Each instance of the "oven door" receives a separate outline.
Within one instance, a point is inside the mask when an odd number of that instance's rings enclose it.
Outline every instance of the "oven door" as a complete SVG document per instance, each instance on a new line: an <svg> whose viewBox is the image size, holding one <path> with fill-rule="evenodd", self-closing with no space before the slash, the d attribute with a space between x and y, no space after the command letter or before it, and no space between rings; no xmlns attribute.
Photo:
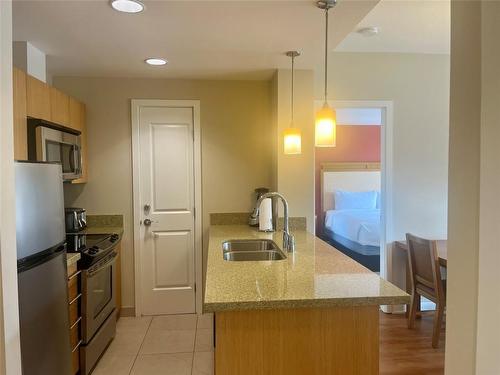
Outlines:
<svg viewBox="0 0 500 375"><path fill-rule="evenodd" d="M70 133L42 126L38 126L36 130L37 146L37 160L42 161L62 163L63 180L73 180L81 177L82 171L82 159L80 141L80 136L75 134Z"/></svg>
<svg viewBox="0 0 500 375"><path fill-rule="evenodd" d="M117 253L113 251L101 261L87 269L82 271L82 333L84 345L89 342L109 315L112 313L116 306L116 287L115 283L116 277L115 273L116 271L115 264Z"/></svg>

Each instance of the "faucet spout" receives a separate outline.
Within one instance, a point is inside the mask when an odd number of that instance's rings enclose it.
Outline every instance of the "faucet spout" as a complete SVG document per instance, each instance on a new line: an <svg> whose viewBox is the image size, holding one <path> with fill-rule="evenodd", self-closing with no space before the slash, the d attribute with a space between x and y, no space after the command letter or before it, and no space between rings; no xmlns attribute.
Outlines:
<svg viewBox="0 0 500 375"><path fill-rule="evenodd" d="M284 209L284 217L283 240L283 245L284 249L288 252L294 252L295 248L295 241L294 236L290 233L289 226L289 206L287 201L283 195L277 192L270 192L264 194L257 200L256 204L256 208L254 214L257 217L259 214L260 206L263 200L267 198L271 198L276 197L282 201Z"/></svg>

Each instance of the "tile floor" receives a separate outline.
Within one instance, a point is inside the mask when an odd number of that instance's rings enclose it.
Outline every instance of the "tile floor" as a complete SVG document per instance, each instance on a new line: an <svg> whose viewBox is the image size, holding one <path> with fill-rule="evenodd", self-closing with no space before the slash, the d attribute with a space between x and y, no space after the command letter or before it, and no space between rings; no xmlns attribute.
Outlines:
<svg viewBox="0 0 500 375"><path fill-rule="evenodd" d="M134 318L130 317L119 318L116 336L94 370L93 375L213 375L213 314L205 314L201 316L191 315L176 315Z"/></svg>

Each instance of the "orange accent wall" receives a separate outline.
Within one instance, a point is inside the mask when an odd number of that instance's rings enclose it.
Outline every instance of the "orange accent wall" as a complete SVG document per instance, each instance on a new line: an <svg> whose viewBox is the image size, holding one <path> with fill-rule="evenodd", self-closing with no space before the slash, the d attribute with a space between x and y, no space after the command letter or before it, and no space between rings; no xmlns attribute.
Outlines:
<svg viewBox="0 0 500 375"><path fill-rule="evenodd" d="M380 162L381 148L380 142L381 136L381 126L356 126L350 125L346 126L337 126L337 146L333 148L315 148L315 192L316 196L315 209L317 217L321 217L321 185L320 171L321 163L326 162ZM322 223L317 223L317 228L316 232L320 234L322 227Z"/></svg>

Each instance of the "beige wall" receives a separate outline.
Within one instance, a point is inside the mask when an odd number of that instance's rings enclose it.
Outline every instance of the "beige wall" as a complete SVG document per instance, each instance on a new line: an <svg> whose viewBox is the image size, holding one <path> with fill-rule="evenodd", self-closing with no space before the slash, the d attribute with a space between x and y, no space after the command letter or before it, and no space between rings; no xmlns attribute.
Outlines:
<svg viewBox="0 0 500 375"><path fill-rule="evenodd" d="M449 255L447 302L446 373L450 375L475 374L475 361L477 310L478 247L479 235L479 184L481 100L481 56L480 7L479 2L452 2L451 15L452 19L450 114L449 219L449 247L453 249Z"/></svg>
<svg viewBox="0 0 500 375"><path fill-rule="evenodd" d="M449 110L449 55L353 53L334 53L330 59L329 100L373 100L394 101L393 146L393 233L389 233L388 241L403 239L407 231L431 238L447 238L447 193ZM309 71L297 71L296 109L301 115L299 126L303 130L302 155L283 155L281 131L288 126L290 102L290 71L280 70L274 78L275 98L277 102L278 143L278 189L288 197L293 214L307 216L310 231L314 212L314 190L313 179L314 159L313 150L314 120L313 106L314 99L323 99L323 70L319 66L314 75ZM403 287L405 281L404 271L405 258L395 258L391 279Z"/></svg>
<svg viewBox="0 0 500 375"><path fill-rule="evenodd" d="M370 53L336 53L331 57L329 86L330 100L381 100L394 101L393 142L393 218L394 226L392 239L404 239L405 233L410 231L418 235L445 239L447 232L447 189L449 106L449 56L445 55ZM319 69L316 76L315 97L322 100L323 78Z"/></svg>
<svg viewBox="0 0 500 375"><path fill-rule="evenodd" d="M487 1L482 3L482 56L482 60L481 145L480 193L479 244L478 318L476 374L500 374L500 360L499 356L500 342L500 326L499 322L500 306L500 294L498 288L500 284L500 273L498 267L500 263L500 247L497 236L500 232L500 131L500 47L498 39L500 32L500 3L495 1Z"/></svg>
<svg viewBox="0 0 500 375"><path fill-rule="evenodd" d="M277 129L276 157L277 163L277 190L283 194L289 203L291 216L297 216L306 217L307 229L314 234L314 129L313 106L313 72L309 70L295 70L294 93L294 126L301 129L302 139L301 143L302 153L298 155L285 155L283 151L283 131L290 126L291 116L291 70L278 70L275 74L274 80L275 88L274 95L276 129Z"/></svg>
<svg viewBox="0 0 500 375"><path fill-rule="evenodd" d="M329 97L333 100L372 100L393 101L393 136L392 205L393 229L388 228L387 239L388 243L405 238L406 231L429 238L447 238L448 139L449 123L449 56L440 55L383 53L334 53L330 61ZM405 258L394 253L388 273L389 279L401 287L405 287ZM320 100L323 96L323 81L322 70L317 70L315 82L315 97Z"/></svg>
<svg viewBox="0 0 500 375"><path fill-rule="evenodd" d="M253 201L253 188L261 186L271 186L273 182L272 155L272 144L275 132L271 127L271 83L259 81L207 81L132 79L115 79L55 77L53 85L87 103L87 112L89 155L89 181L86 185L66 187L66 203L87 208L89 214L124 214L123 263L123 306L134 306L134 291L132 233L132 185L130 99L195 99L201 101L202 180L203 222L205 238L210 212L251 212Z"/></svg>
<svg viewBox="0 0 500 375"><path fill-rule="evenodd" d="M452 1L452 45L450 131L449 248L454 250L449 252L446 360L446 374L454 375L485 374L500 374L500 359L498 355L500 344L500 326L497 321L500 310L500 296L497 289L500 284L498 237L500 222L498 215L500 204L498 193L500 189L500 89L500 52L497 35L500 31L500 2L470 2Z"/></svg>

